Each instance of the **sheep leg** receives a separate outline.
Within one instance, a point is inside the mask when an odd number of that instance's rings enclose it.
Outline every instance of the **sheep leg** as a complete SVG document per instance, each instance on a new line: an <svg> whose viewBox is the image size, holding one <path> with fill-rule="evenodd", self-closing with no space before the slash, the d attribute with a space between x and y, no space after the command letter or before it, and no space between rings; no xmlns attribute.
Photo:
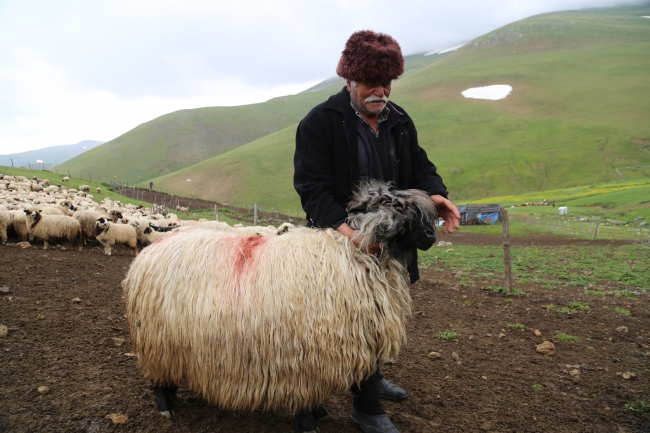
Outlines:
<svg viewBox="0 0 650 433"><path fill-rule="evenodd" d="M320 406L315 409L310 411L302 411L295 415L294 419L297 425L300 429L302 433L317 433L319 430L315 420L324 418L327 414L326 410L321 406Z"/></svg>
<svg viewBox="0 0 650 433"><path fill-rule="evenodd" d="M107 242L104 246L104 254L110 256L111 254L111 245L108 243Z"/></svg>
<svg viewBox="0 0 650 433"><path fill-rule="evenodd" d="M174 414L174 407L173 403L177 390L177 386L155 386L155 384L152 388L154 392L156 404L159 411L161 415L167 418L171 418Z"/></svg>
<svg viewBox="0 0 650 433"><path fill-rule="evenodd" d="M44 245L43 249L45 250L47 249L49 245L47 241L45 239L44 241Z"/></svg>

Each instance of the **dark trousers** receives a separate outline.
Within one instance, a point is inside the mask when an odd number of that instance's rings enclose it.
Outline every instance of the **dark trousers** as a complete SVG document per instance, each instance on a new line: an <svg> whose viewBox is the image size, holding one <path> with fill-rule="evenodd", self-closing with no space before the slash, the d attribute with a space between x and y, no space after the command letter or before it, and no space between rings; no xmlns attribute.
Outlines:
<svg viewBox="0 0 650 433"><path fill-rule="evenodd" d="M378 366L376 372L363 381L358 386L354 384L351 389L354 399L353 405L356 410L365 414L372 415L377 415L384 414L385 412L380 402L379 381L384 378Z"/></svg>

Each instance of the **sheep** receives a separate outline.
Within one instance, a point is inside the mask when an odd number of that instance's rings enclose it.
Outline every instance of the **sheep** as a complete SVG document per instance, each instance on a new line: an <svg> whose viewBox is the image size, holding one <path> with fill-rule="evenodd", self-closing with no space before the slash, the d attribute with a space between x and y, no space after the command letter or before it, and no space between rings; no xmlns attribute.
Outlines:
<svg viewBox="0 0 650 433"><path fill-rule="evenodd" d="M429 248L436 239L432 235L435 206L427 194L418 190L391 191L385 183L369 182L361 185L352 198L348 223L354 229L361 245L379 244L382 252L376 255L365 254L343 235L332 229L293 228L280 236L246 236L234 231L202 230L178 231L146 248L133 262L122 284L132 342L145 377L153 382L159 411L165 416L173 414L173 396L177 385L182 385L201 394L208 403L230 410L286 410L301 414L318 407L329 395L349 389L375 372L378 359L395 358L405 340L405 323L411 305L406 278L406 263L414 249L411 238L427 240L416 244Z"/></svg>
<svg viewBox="0 0 650 433"><path fill-rule="evenodd" d="M138 253L136 230L133 226L122 224L116 224L103 217L99 217L96 222L95 236L100 243L104 246L104 254L111 255L111 247L116 244L126 246L130 248L136 257Z"/></svg>
<svg viewBox="0 0 650 433"><path fill-rule="evenodd" d="M13 217L11 213L7 211L0 210L0 243L5 244L7 241L7 229L13 222Z"/></svg>
<svg viewBox="0 0 650 433"><path fill-rule="evenodd" d="M34 182L33 181L30 185L31 190L34 191L43 191L44 189L44 187L38 183Z"/></svg>
<svg viewBox="0 0 650 433"><path fill-rule="evenodd" d="M62 182L68 182L70 181L70 177L66 176L65 175L62 179Z"/></svg>
<svg viewBox="0 0 650 433"><path fill-rule="evenodd" d="M157 241L161 239L165 238L172 234L171 232L167 231L156 231L153 227L149 226L149 227L144 228L143 233L146 238L146 244L152 244Z"/></svg>
<svg viewBox="0 0 650 433"><path fill-rule="evenodd" d="M78 250L82 250L81 239L81 228L78 221L71 217L60 215L44 215L37 209L25 209L27 229L31 237L43 239L44 245L44 249L48 248L50 239L66 239L77 246Z"/></svg>
<svg viewBox="0 0 650 433"><path fill-rule="evenodd" d="M80 185L78 189L78 191L87 192L89 192L90 188L88 185Z"/></svg>
<svg viewBox="0 0 650 433"><path fill-rule="evenodd" d="M96 193L99 194L101 194L102 193L102 189L99 187L96 188Z"/></svg>
<svg viewBox="0 0 650 433"><path fill-rule="evenodd" d="M19 240L33 242L33 236L29 232L27 228L26 215L22 210L17 210L12 212L13 218L13 228L16 233Z"/></svg>
<svg viewBox="0 0 650 433"><path fill-rule="evenodd" d="M63 215L70 216L72 215L68 215L66 211L60 206L41 206L43 207L39 207L39 209L42 215Z"/></svg>
<svg viewBox="0 0 650 433"><path fill-rule="evenodd" d="M81 229L83 242L86 246L87 240L95 238L95 230L96 222L99 218L104 217L107 219L109 217L102 213L90 210L86 210L82 211L78 211L74 213L73 217L80 222Z"/></svg>

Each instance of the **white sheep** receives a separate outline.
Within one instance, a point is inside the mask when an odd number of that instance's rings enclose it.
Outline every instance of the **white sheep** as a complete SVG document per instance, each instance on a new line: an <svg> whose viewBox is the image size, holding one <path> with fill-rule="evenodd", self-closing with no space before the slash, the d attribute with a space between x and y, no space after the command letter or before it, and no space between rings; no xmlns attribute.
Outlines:
<svg viewBox="0 0 650 433"><path fill-rule="evenodd" d="M90 188L89 185L80 185L78 189L80 191L85 192L89 192Z"/></svg>
<svg viewBox="0 0 650 433"><path fill-rule="evenodd" d="M70 177L66 176L65 175L62 179L63 182L68 182L70 181Z"/></svg>
<svg viewBox="0 0 650 433"><path fill-rule="evenodd" d="M99 187L96 188L96 193L99 194L101 194L102 193L102 189Z"/></svg>
<svg viewBox="0 0 650 433"><path fill-rule="evenodd" d="M202 230L178 231L146 248L133 262L123 284L132 343L145 377L153 381L159 410L162 414L172 409L173 388L180 384L202 395L208 403L227 409L252 411L258 408L269 410L287 409L295 413L316 408L330 395L349 389L375 372L378 359L395 358L405 340L405 321L410 312L410 299L405 274L405 264L413 250L408 234L417 231L416 239L430 239L436 209L429 196L421 191L391 191L385 184L372 182L363 185L352 199L349 222L362 246L377 243L382 247L380 256L365 254L338 231L294 228L279 236L246 236L236 231Z"/></svg>
<svg viewBox="0 0 650 433"><path fill-rule="evenodd" d="M13 228L16 233L19 240L33 242L33 238L29 232L27 228L26 215L23 210L16 210L11 212L13 216Z"/></svg>
<svg viewBox="0 0 650 433"><path fill-rule="evenodd" d="M36 209L29 210L25 209L27 229L30 237L42 239L44 243L44 249L47 249L51 240L58 239L65 239L71 243L75 243L79 250L82 250L81 239L81 228L78 221L71 217L60 215L42 215L40 211Z"/></svg>
<svg viewBox="0 0 650 433"><path fill-rule="evenodd" d="M148 227L144 228L143 233L146 238L146 243L144 244L152 244L157 241L161 239L165 238L174 233L170 231L166 232L159 232L155 230L151 227Z"/></svg>
<svg viewBox="0 0 650 433"><path fill-rule="evenodd" d="M136 229L130 225L113 223L109 220L101 216L96 222L95 235L97 239L104 247L104 254L111 255L112 246L116 244L126 246L130 248L135 256L138 254Z"/></svg>
<svg viewBox="0 0 650 433"><path fill-rule="evenodd" d="M11 212L0 210L0 243L5 244L7 241L7 229L12 225L13 221L13 216Z"/></svg>
<svg viewBox="0 0 650 433"><path fill-rule="evenodd" d="M87 242L87 240L95 238L95 229L96 223L99 218L104 217L108 220L108 216L102 213L91 210L85 210L81 211L74 212L73 217L79 221L81 228L84 246Z"/></svg>

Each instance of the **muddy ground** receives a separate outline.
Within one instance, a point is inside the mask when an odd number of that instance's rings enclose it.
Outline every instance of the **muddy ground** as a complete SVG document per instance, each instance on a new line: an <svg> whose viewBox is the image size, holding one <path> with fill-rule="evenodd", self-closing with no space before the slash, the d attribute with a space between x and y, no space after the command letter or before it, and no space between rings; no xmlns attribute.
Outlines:
<svg viewBox="0 0 650 433"><path fill-rule="evenodd" d="M421 280L411 288L414 315L408 324L408 343L396 362L381 367L385 376L411 393L409 400L399 403L385 402L386 411L401 432L650 432L650 421L624 409L626 403L650 399L650 310L648 294L638 294L638 302L611 295L588 299L592 310L572 316L545 310L546 304L564 305L572 301L587 301L581 287L568 287L551 291L534 286L520 287L527 295L510 299L482 290L481 276L473 276L474 286L459 287L452 269L426 269ZM149 386L141 377L130 344L120 284L133 257L119 247L112 257L104 256L99 246L86 247L83 251L29 249L0 245L0 288L7 287L9 292L0 292L0 325L8 326L8 334L0 340L0 432L298 432L289 413L234 413L207 406L198 394L179 389L176 418L167 421L157 413ZM348 415L352 404L349 393L331 396L325 405L331 417L320 422L320 432L358 432ZM515 245L574 245L583 241L546 235L538 237L512 239ZM440 236L440 240L479 245L499 244L498 237L463 234ZM546 339L555 343L558 352L549 357L536 352L536 346ZM434 338L437 332L454 331L460 336L455 342ZM579 343L558 341L557 331L580 337ZM109 414L125 415L128 419L124 424L114 424ZM630 309L630 316L612 314L614 307ZM507 324L526 324L526 330L512 329ZM434 351L441 355L435 360L426 356ZM38 387L49 387L47 394L39 394ZM627 372L635 374L637 378L623 379Z"/></svg>

